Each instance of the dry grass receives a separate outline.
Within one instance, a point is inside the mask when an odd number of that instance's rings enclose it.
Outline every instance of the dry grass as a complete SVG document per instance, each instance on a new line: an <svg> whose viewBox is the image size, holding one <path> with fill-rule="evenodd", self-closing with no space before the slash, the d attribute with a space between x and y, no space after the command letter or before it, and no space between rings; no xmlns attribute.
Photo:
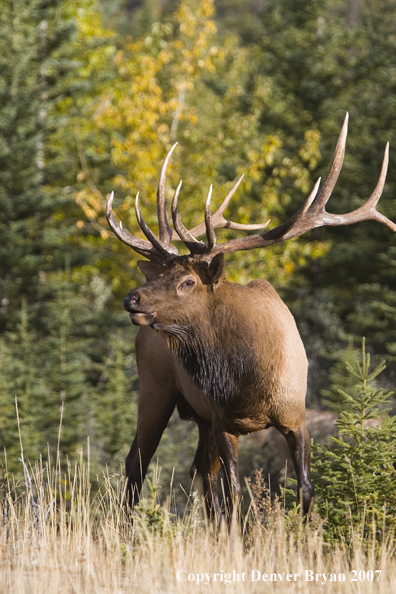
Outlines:
<svg viewBox="0 0 396 594"><path fill-rule="evenodd" d="M25 480L18 484L6 478L3 482L2 503L2 521L0 531L0 592L20 594L74 593L78 594L140 592L245 592L249 593L266 591L287 592L394 592L396 580L395 546L393 540L384 536L382 542L362 543L357 533L343 546L330 546L324 542L320 522L303 523L298 513L285 515L279 502L270 502L255 490L242 532L235 525L229 532L224 526L218 533L204 520L199 499L193 494L189 499L184 517L175 519L169 512L169 500L163 507L156 504L154 487L150 498L135 512L131 523L118 499L123 487L116 483L116 477L104 477L100 492L91 497L89 479L89 464L81 463L66 471L42 469L39 464L33 469L25 467ZM306 580L306 570L327 575L327 583ZM253 569L268 575L268 581L251 581ZM367 581L369 571L381 570L380 581ZM345 574L345 581L330 581L330 574ZM356 581L350 581L354 576L351 570L357 570ZM270 574L276 574L276 581L270 581Z"/></svg>

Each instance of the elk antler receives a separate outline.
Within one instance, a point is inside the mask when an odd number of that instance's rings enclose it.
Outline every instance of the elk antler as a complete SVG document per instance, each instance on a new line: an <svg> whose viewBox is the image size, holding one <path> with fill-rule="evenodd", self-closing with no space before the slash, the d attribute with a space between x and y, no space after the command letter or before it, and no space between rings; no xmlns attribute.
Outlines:
<svg viewBox="0 0 396 594"><path fill-rule="evenodd" d="M205 208L205 221L189 231L181 222L178 212L178 198L182 182L179 183L172 202L172 216L175 232L170 228L167 218L165 200L165 187L166 171L171 155L177 144L172 146L165 159L161 169L157 193L157 210L159 226L159 238L152 232L145 222L141 213L137 194L135 202L135 212L140 227L148 241L135 237L116 222L112 210L114 192L111 193L106 206L106 215L109 225L115 234L120 240L143 256L155 262L164 264L174 259L178 254L177 248L170 245L170 241L182 241L190 251L191 254L206 254L211 253L216 243L215 228L227 228L247 231L261 229L267 225L269 221L264 224L240 224L224 219L223 214L229 202L244 177L242 175L227 195L215 213L211 215L210 206L212 187L211 185ZM208 239L208 244L195 239L206 231Z"/></svg>
<svg viewBox="0 0 396 594"><path fill-rule="evenodd" d="M328 175L319 193L317 194L320 183L320 178L316 183L311 193L305 202L295 214L285 222L270 231L228 241L215 247L212 251L211 255L221 252L227 254L242 250L248 250L273 245L298 236L321 226L337 226L348 225L367 220L374 220L388 227L391 231L396 232L396 225L375 209L382 193L386 176L389 157L389 142L386 146L381 171L378 182L372 194L365 204L350 213L341 215L328 213L325 208L337 181L344 159L348 122L348 114L347 112L341 131Z"/></svg>
<svg viewBox="0 0 396 594"><path fill-rule="evenodd" d="M136 238L117 224L112 213L113 192L106 205L106 215L110 226L117 237L146 258L163 264L173 260L179 252L169 241L182 240L192 255L213 256L221 252L225 254L273 245L298 236L321 226L337 226L348 225L367 220L374 220L388 227L391 231L396 232L396 225L375 209L382 193L386 176L389 157L389 142L386 146L381 171L377 185L367 202L357 209L349 213L341 215L328 213L325 208L337 181L344 159L348 122L348 114L346 114L328 175L319 193L320 177L305 202L296 213L285 222L269 231L227 241L216 246L215 228L226 228L247 231L261 229L268 224L240 224L224 219L223 214L229 202L244 177L239 178L215 213L211 213L211 206L212 185L206 201L204 222L189 230L181 222L178 212L178 199L182 181L177 187L172 203L172 218L175 230L171 229L168 223L165 206L165 182L167 165L176 144L169 150L162 167L157 192L157 206L160 238L156 237L143 220L139 207L137 194L135 206L137 220L148 241ZM196 238L206 232L207 244Z"/></svg>

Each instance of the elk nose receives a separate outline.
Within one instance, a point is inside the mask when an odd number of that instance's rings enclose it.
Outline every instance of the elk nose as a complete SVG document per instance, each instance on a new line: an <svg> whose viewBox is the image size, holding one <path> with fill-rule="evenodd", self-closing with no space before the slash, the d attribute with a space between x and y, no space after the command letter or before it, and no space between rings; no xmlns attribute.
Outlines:
<svg viewBox="0 0 396 594"><path fill-rule="evenodd" d="M136 308L139 303L140 298L138 293L134 291L131 292L131 293L127 295L124 299L124 309L128 311L132 309Z"/></svg>

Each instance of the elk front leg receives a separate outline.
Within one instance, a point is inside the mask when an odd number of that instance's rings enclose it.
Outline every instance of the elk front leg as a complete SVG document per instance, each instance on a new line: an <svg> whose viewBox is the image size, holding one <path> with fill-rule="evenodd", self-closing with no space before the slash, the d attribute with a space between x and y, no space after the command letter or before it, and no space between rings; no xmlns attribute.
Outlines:
<svg viewBox="0 0 396 594"><path fill-rule="evenodd" d="M314 488L310 474L310 459L311 455L310 440L307 428L305 424L296 431L290 431L285 434L288 443L289 449L297 477L298 498L302 500L303 511L304 515L308 514L313 505L314 497Z"/></svg>
<svg viewBox="0 0 396 594"><path fill-rule="evenodd" d="M224 472L225 478L224 491L225 489L225 509L227 518L230 521L233 515L234 509L238 509L241 497L241 490L238 471L238 439L236 436L224 431L213 429L213 433L219 456Z"/></svg>
<svg viewBox="0 0 396 594"><path fill-rule="evenodd" d="M202 482L203 490L207 512L209 517L214 517L218 523L221 517L221 511L217 489L217 478L220 467L220 462L215 441L213 435L212 429L208 424L202 423L198 423L199 435L199 439L198 446L190 473L192 479L196 474Z"/></svg>
<svg viewBox="0 0 396 594"><path fill-rule="evenodd" d="M149 464L157 448L163 433L174 410L177 397L163 395L163 402L161 406L156 408L150 403L149 394L139 393L138 417L137 432L129 452L126 458L125 466L127 481L126 497L130 506L136 505L139 501L139 497L143 482L145 478Z"/></svg>

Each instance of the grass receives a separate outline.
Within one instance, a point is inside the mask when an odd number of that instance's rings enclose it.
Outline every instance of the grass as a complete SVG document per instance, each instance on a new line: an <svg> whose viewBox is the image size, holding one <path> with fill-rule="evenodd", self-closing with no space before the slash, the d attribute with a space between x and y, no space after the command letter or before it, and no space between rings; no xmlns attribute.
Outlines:
<svg viewBox="0 0 396 594"><path fill-rule="evenodd" d="M120 476L103 476L100 489L95 495L90 494L89 461L82 460L73 467L69 464L66 469L44 467L38 462L34 468L24 465L24 478L18 482L5 474L2 481L2 518L0 530L0 593L46 594L50 592L77 594L140 592L144 593L193 592L317 592L370 592L393 593L396 580L395 543L391 535L382 534L380 541L374 525L372 539L362 541L363 528L352 534L350 541L331 546L324 541L321 520L315 517L306 525L296 509L285 512L281 500L272 500L262 487L260 474L249 488L251 499L242 529L234 525L229 532L224 524L218 531L205 519L199 497L194 491L186 498L186 510L182 518L171 514L173 493L162 506L157 501L157 487L154 475L148 495L130 517L119 500L124 488ZM326 582L322 575L317 581L305 579L316 574L326 574ZM251 581L260 574L267 574L267 580ZM345 581L338 581L340 573L345 576Z"/></svg>

